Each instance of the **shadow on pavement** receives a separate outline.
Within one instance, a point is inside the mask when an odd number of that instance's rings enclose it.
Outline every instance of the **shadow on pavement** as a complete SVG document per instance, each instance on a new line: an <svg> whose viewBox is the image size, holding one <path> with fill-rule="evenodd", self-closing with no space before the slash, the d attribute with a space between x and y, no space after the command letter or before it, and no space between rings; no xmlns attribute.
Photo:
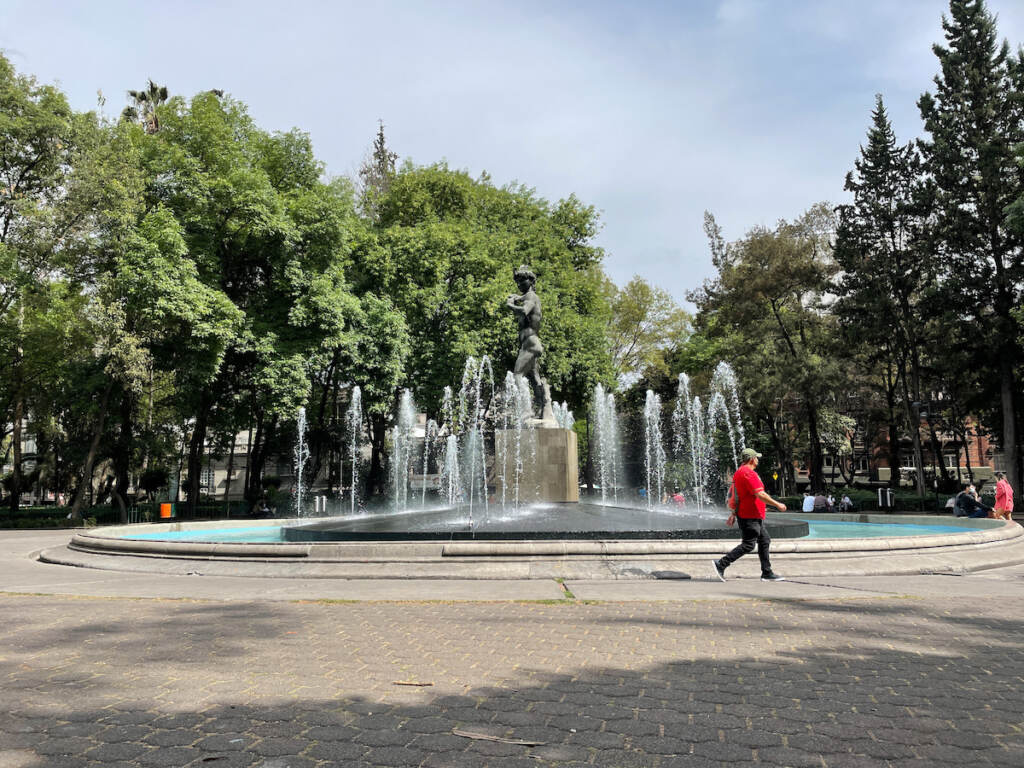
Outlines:
<svg viewBox="0 0 1024 768"><path fill-rule="evenodd" d="M799 601L650 604L286 604L72 599L0 596L0 682L6 703L0 717L0 765L21 768L72 766L426 766L650 766L665 768L722 765L853 766L1024 765L1024 668L1021 601L875 600L837 604ZM455 730L542 744L513 744L455 734ZM430 687L401 686L397 682L430 682Z"/></svg>

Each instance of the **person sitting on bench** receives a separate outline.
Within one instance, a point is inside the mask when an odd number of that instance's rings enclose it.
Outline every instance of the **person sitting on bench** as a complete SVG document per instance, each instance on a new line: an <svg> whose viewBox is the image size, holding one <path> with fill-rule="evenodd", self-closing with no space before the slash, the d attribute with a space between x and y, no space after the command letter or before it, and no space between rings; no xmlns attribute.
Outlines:
<svg viewBox="0 0 1024 768"><path fill-rule="evenodd" d="M954 516L960 517L977 518L981 518L988 517L992 510L991 508L986 506L979 501L972 492L973 486L966 484L962 484L961 492L957 496L954 505Z"/></svg>

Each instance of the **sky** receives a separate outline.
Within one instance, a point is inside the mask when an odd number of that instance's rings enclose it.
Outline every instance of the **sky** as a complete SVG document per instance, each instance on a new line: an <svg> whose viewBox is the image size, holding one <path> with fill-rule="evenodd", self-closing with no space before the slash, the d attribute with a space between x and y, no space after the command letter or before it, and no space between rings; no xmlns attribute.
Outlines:
<svg viewBox="0 0 1024 768"><path fill-rule="evenodd" d="M76 109L93 109L102 90L108 115L116 115L127 102L126 90L143 88L148 77L182 96L217 87L244 102L264 130L307 130L329 175L354 175L369 150L380 119L392 149L420 166L443 161L476 177L485 170L498 185L518 181L552 202L573 194L600 211L603 227L596 242L607 251L605 269L620 286L637 275L669 291L680 302L714 272L702 227L704 210L712 211L730 241L756 226L794 218L818 201L846 201L843 184L866 134L876 93L882 93L899 141L909 141L923 131L916 103L939 69L931 45L942 40L943 0L713 0L611 2L579 0L318 2L310 0L172 0L165 2L0 0L0 47L19 71L61 86ZM998 19L998 33L1015 49L1024 42L1024 4L1017 0L987 0Z"/></svg>

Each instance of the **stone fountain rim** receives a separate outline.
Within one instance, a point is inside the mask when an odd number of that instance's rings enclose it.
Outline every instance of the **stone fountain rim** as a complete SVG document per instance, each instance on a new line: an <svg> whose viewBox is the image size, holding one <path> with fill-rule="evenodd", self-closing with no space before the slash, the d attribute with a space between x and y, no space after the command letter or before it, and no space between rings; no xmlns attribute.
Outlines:
<svg viewBox="0 0 1024 768"><path fill-rule="evenodd" d="M602 557L721 554L723 539L547 539L456 541L439 540L417 541L290 542L257 543L235 542L189 542L131 538L131 534L224 528L226 523L238 528L256 528L308 523L308 518L225 521L190 521L112 526L75 533L68 545L70 549L100 554L169 558L278 561L299 559L322 562L342 562L355 560L398 561L409 559L471 557L544 557L597 556ZM779 539L773 542L772 551L777 554L875 553L945 549L1005 542L1024 536L1024 528L1014 522L941 518L923 515L827 514L821 515L798 513L801 518L850 522L892 522L896 516L904 523L936 524L942 523L964 528L966 533L835 539Z"/></svg>

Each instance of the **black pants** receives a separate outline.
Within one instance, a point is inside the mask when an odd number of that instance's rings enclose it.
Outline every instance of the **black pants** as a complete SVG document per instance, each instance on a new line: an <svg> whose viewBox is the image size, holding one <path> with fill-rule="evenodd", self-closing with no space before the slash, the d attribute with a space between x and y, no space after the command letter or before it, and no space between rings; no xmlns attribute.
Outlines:
<svg viewBox="0 0 1024 768"><path fill-rule="evenodd" d="M741 543L720 559L719 564L724 569L741 557L753 551L756 542L761 566L762 575L770 574L772 569L769 557L769 551L771 539L763 520L757 519L737 518L742 538Z"/></svg>

